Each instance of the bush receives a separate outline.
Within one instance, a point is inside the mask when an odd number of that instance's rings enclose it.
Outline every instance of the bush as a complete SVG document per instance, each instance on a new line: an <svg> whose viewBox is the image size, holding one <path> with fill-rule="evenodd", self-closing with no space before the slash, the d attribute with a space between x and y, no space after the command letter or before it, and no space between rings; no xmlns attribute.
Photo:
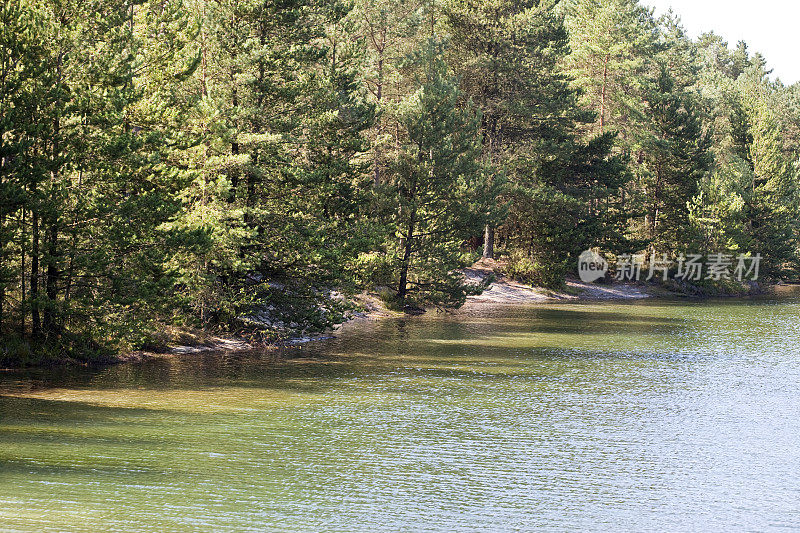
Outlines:
<svg viewBox="0 0 800 533"><path fill-rule="evenodd" d="M354 261L351 267L353 274L353 280L357 286L366 287L387 284L394 280L394 266L391 259L387 254L373 252L359 255Z"/></svg>
<svg viewBox="0 0 800 533"><path fill-rule="evenodd" d="M529 256L523 252L517 250L510 253L504 273L510 278L516 281L534 286L556 289L563 288L566 271L566 263L555 263L548 265L544 265L534 260Z"/></svg>
<svg viewBox="0 0 800 533"><path fill-rule="evenodd" d="M0 347L0 366L15 368L23 368L33 366L71 364L94 365L107 364L117 361L116 350L109 347L102 346L85 334L76 334L65 332L56 338L31 340L14 335L6 335L1 338Z"/></svg>
<svg viewBox="0 0 800 533"><path fill-rule="evenodd" d="M376 287L376 293L379 299L383 302L387 309L394 311L401 311L403 310L398 299L396 291L386 286Z"/></svg>
<svg viewBox="0 0 800 533"><path fill-rule="evenodd" d="M0 344L0 365L5 366L23 366L35 362L35 358L29 342L18 336L4 335Z"/></svg>

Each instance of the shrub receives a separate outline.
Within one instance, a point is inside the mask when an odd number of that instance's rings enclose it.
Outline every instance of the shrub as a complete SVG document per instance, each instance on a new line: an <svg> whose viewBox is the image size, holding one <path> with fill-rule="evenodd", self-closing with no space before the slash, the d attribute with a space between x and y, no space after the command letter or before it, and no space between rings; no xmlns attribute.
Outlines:
<svg viewBox="0 0 800 533"><path fill-rule="evenodd" d="M553 289L563 288L566 271L566 263L554 263L550 265L544 265L534 260L528 255L523 252L517 250L510 253L507 264L504 270L506 275L513 280L532 285Z"/></svg>

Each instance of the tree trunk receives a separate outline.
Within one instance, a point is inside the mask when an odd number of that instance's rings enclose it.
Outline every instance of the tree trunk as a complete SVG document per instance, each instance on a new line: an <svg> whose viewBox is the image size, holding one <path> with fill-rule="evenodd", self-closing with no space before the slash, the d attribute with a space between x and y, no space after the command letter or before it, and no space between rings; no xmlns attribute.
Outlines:
<svg viewBox="0 0 800 533"><path fill-rule="evenodd" d="M56 309L58 274L58 266L57 262L59 229L58 228L59 215L57 211L48 215L44 218L47 223L45 230L46 248L46 264L44 284L45 294L47 301L43 309L43 324L46 336L57 335ZM60 122L61 103L60 98L57 102L56 112L53 120L53 137L51 149L51 158L53 167L51 171L52 184L57 185L61 175ZM62 70L64 53L62 51L58 56L57 71L59 84L63 79ZM131 3L130 10L130 30L132 35L133 27L134 7ZM132 82L132 74L129 70L129 77L126 81L126 85ZM130 126L126 117L125 126L125 131L129 131Z"/></svg>
<svg viewBox="0 0 800 533"><path fill-rule="evenodd" d="M73 218L70 241L66 274L64 294L64 301L66 306L71 297L71 292L73 280L75 259L76 259L78 231L77 229L78 221L77 213ZM78 195L82 195L83 171L81 170L78 175L78 188L77 186ZM76 207L76 214L77 212L77 205Z"/></svg>
<svg viewBox="0 0 800 533"><path fill-rule="evenodd" d="M6 262L5 249L6 244L4 234L6 215L0 215L0 337L3 331L4 313L5 287L5 279L4 270Z"/></svg>
<svg viewBox="0 0 800 533"><path fill-rule="evenodd" d="M3 328L4 314L5 286L5 283L3 279L0 279L0 335L2 335ZM4 262L4 258L0 256L0 270L2 269ZM2 221L0 221L0 231L2 231ZM0 242L0 246L4 246L2 242Z"/></svg>
<svg viewBox="0 0 800 533"><path fill-rule="evenodd" d="M380 46L378 50L378 69L377 67L378 80L376 86L376 95L377 105L380 107L382 103L384 79L384 52L386 45L386 29L384 28L381 35ZM383 118L379 115L377 121L377 140L374 153L374 174L373 178L375 187L379 185L381 180L381 171L382 153L380 144L383 133Z"/></svg>
<svg viewBox="0 0 800 533"><path fill-rule="evenodd" d="M229 75L232 90L231 99L231 105L233 109L233 115L236 115L239 104L236 75L235 69L231 68ZM235 160L230 173L231 193L228 199L230 203L234 202L236 198L236 190L239 180L239 169ZM234 158L240 154L240 147L238 141L238 129L234 128L234 135L236 136L231 142L231 153ZM232 59L235 63L237 56L235 51L232 55Z"/></svg>
<svg viewBox="0 0 800 533"><path fill-rule="evenodd" d="M398 285L398 300L401 306L405 306L405 302L408 292L408 274L410 267L410 262L413 246L413 236L415 224L414 215L412 215L408 226L407 233L404 239L403 247L404 253L401 265L400 279Z"/></svg>
<svg viewBox="0 0 800 533"><path fill-rule="evenodd" d="M26 211L24 205L21 211L20 234L20 286L21 290L20 301L20 317L21 317L19 326L20 330L20 336L24 337L26 333L25 323L26 317L26 266L25 262L26 254L26 233L25 229L26 219Z"/></svg>
<svg viewBox="0 0 800 533"><path fill-rule="evenodd" d="M31 261L31 274L30 287L31 303L32 337L39 337L41 333L41 323L38 298L39 294L39 217L38 212L34 211L32 215L32 238Z"/></svg>
<svg viewBox="0 0 800 533"><path fill-rule="evenodd" d="M47 265L45 279L45 293L47 297L47 304L43 310L43 324L46 335L58 336L59 328L57 321L56 305L58 294L59 271L56 258L58 251L58 230L57 225L53 222L47 232Z"/></svg>
<svg viewBox="0 0 800 533"><path fill-rule="evenodd" d="M494 259L495 235L495 228L489 225L488 224L485 228L483 258L490 259Z"/></svg>
<svg viewBox="0 0 800 533"><path fill-rule="evenodd" d="M603 78L601 94L600 124L600 133L603 134L605 126L606 98L607 89L608 71L608 65L610 60L610 56L608 53L605 57L603 71Z"/></svg>

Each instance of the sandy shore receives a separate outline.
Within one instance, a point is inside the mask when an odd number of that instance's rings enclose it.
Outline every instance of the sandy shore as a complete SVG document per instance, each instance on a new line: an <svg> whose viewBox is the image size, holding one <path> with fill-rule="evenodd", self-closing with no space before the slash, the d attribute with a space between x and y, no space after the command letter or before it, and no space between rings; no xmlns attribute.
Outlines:
<svg viewBox="0 0 800 533"><path fill-rule="evenodd" d="M470 268L464 270L468 279L476 283L480 282L490 275L494 275L496 279L489 288L480 295L469 297L466 305L495 304L500 305L538 303L544 303L558 301L578 301L587 300L591 301L614 300L639 300L651 297L642 284L622 283L610 285L603 285L584 283L578 280L568 280L566 291L555 291L533 287L512 280L499 273L500 269L496 262L489 260L481 260Z"/></svg>

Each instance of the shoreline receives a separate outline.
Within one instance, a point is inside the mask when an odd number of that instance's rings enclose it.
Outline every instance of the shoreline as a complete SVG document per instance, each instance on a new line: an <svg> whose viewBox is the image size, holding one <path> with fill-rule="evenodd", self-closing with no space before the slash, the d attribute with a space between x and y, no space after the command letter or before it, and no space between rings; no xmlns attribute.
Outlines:
<svg viewBox="0 0 800 533"><path fill-rule="evenodd" d="M567 291L555 291L526 285L503 277L499 276L482 295L468 297L465 305L458 311L487 306L544 304L551 303L575 303L585 301L639 301L656 297L644 284L625 283L612 285L587 284L577 280L567 280ZM352 313L345 322L336 325L329 331L314 335L295 336L269 344L251 344L239 338L216 336L210 338L211 342L171 345L163 352L138 351L122 359L120 363L141 361L146 359L179 355L216 352L231 352L255 350L276 350L332 338L347 328L367 322L375 322L388 318L399 318L407 315L401 312L389 310L376 294L362 293L352 299L364 310ZM478 282L495 273L487 269L473 267L464 270L468 279Z"/></svg>
<svg viewBox="0 0 800 533"><path fill-rule="evenodd" d="M652 291L653 287L643 283L629 283L601 284L587 283L574 279L567 279L565 289L558 291L532 286L512 280L498 272L497 264L493 261L482 260L463 271L469 281L477 284L483 281L489 276L497 276L489 287L481 295L471 296L467 299L467 305L485 304L502 305L563 302L598 301L641 300L653 297Z"/></svg>
<svg viewBox="0 0 800 533"><path fill-rule="evenodd" d="M653 283L643 282L627 282L603 284L585 283L576 279L567 279L564 290L558 291L532 286L512 280L501 274L495 261L482 260L463 271L468 281L478 284L490 276L497 277L482 294L468 297L465 304L459 311L496 306L523 306L541 304L593 302L615 302L689 298L701 301L716 297L746 299L756 294L700 295L677 292ZM9 372L68 366L103 367L127 363L138 363L159 358L215 352L230 353L258 350L278 350L333 338L349 327L366 322L375 322L388 318L399 318L407 315L401 312L389 310L377 295L372 293L361 293L351 299L362 309L349 314L346 321L318 334L290 336L272 343L250 343L243 339L233 336L216 335L200 330L173 330L169 332L178 339L166 342L161 350L138 350L87 363L68 359L46 361L38 365L0 368L0 372ZM759 294L776 293L775 289L785 285L778 284ZM795 285L784 284L789 288Z"/></svg>

